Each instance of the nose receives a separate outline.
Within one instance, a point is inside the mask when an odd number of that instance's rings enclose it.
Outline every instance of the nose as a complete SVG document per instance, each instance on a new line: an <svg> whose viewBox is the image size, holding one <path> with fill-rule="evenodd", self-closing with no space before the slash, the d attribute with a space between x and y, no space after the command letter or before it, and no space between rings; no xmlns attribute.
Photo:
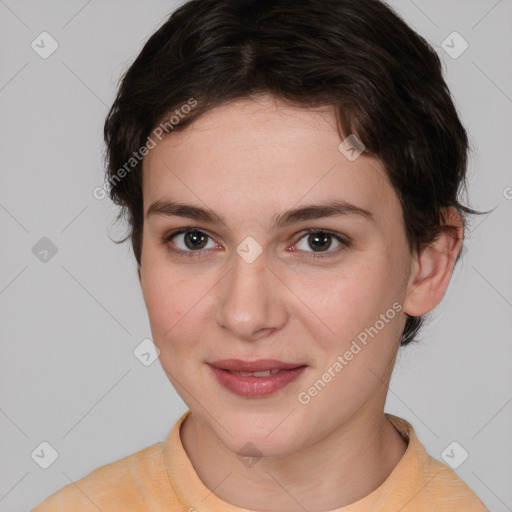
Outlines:
<svg viewBox="0 0 512 512"><path fill-rule="evenodd" d="M221 328L229 331L233 338L249 341L255 341L272 333L282 328L286 322L288 316L286 296L287 290L281 280L276 276L277 272L269 267L264 252L255 260L249 263L235 252L231 269L226 276L219 284L217 314L217 320Z"/></svg>

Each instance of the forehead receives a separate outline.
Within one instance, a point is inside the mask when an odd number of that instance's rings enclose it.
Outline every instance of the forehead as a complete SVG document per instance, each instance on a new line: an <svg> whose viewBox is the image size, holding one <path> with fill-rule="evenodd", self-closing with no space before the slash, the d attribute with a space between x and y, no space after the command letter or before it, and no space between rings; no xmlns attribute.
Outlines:
<svg viewBox="0 0 512 512"><path fill-rule="evenodd" d="M333 109L306 109L290 106L271 97L254 99L243 99L212 109L183 130L172 132L149 151L144 161L143 183L145 212L155 200L171 198L198 205L207 205L227 217L244 211L273 214L296 205L339 200L345 200L364 209L373 210L399 208L396 195L380 162L363 154L355 160L350 160L338 149L342 140L337 128Z"/></svg>

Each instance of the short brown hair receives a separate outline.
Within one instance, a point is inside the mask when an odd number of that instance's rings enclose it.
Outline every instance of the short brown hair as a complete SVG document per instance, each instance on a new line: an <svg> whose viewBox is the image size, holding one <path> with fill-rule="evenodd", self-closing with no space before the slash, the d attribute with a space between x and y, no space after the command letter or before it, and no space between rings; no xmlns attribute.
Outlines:
<svg viewBox="0 0 512 512"><path fill-rule="evenodd" d="M331 106L335 110L342 137L353 134L364 143L366 154L377 157L382 161L402 206L404 228L410 249L416 251L435 240L442 228L442 208L451 207L458 211L466 226L466 214L481 213L460 204L458 198L461 189L466 187L468 139L442 75L440 59L432 47L406 24L389 6L378 0L190 0L178 8L150 38L122 78L117 95L105 121L104 136L106 147L106 179L113 185L108 194L121 209L118 219L126 215L131 230L121 243L130 237L136 260L140 266L143 224L142 159L126 171L126 164L139 149L145 146L152 131L192 98L196 105L175 123L167 124L166 133L185 128L204 113L224 103L259 93L269 93L293 105L308 107ZM414 339L424 318L408 316L400 344L405 345ZM118 172L124 167L122 180Z"/></svg>

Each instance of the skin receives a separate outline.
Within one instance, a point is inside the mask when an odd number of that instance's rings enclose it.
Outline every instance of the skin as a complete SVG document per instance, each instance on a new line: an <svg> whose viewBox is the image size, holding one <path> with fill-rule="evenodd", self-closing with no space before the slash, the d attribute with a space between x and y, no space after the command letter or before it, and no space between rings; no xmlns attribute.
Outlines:
<svg viewBox="0 0 512 512"><path fill-rule="evenodd" d="M446 224L456 229L456 237L444 232L419 254L409 252L401 219L401 206L380 162L363 154L351 162L337 149L341 141L332 111L295 108L264 94L214 108L183 131L174 131L145 157L143 176L144 213L155 200L173 200L211 209L226 219L227 227L186 218L157 215L145 216L139 278L162 368L191 411L180 432L184 447L201 481L221 499L236 506L253 510L294 511L323 511L349 505L374 491L389 475L405 453L406 443L383 414L386 394L407 313L416 316L432 310L444 297L462 241L462 222L455 210L446 210ZM301 377L276 393L265 398L243 398L221 387L207 363L225 358L254 359L268 358L308 365ZM363 329L372 326L396 301L404 308L306 405L296 398L326 372ZM372 212L374 223L354 215L307 220L270 232L273 215L290 208L334 200L344 200ZM351 245L336 253L341 243L329 237L325 249L317 249L303 230L319 227L351 238ZM203 249L191 249L183 233L164 243L164 235L183 227L198 228L208 235ZM264 250L251 264L238 255L235 249L250 235ZM237 455L244 446L244 454L259 457L253 465L244 464ZM168 246L195 254L191 258L169 252ZM310 255L332 253L331 257L315 260Z"/></svg>

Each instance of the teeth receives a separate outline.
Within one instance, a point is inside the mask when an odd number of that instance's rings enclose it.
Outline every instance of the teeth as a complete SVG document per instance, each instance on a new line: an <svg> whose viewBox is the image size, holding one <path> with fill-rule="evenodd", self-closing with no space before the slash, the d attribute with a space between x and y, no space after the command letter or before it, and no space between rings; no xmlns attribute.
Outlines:
<svg viewBox="0 0 512 512"><path fill-rule="evenodd" d="M254 372L250 372L240 371L230 370L232 374L233 373L246 377L250 376L261 377L267 377L271 375L273 375L279 372L281 370L277 369L272 369L270 370L260 371Z"/></svg>

